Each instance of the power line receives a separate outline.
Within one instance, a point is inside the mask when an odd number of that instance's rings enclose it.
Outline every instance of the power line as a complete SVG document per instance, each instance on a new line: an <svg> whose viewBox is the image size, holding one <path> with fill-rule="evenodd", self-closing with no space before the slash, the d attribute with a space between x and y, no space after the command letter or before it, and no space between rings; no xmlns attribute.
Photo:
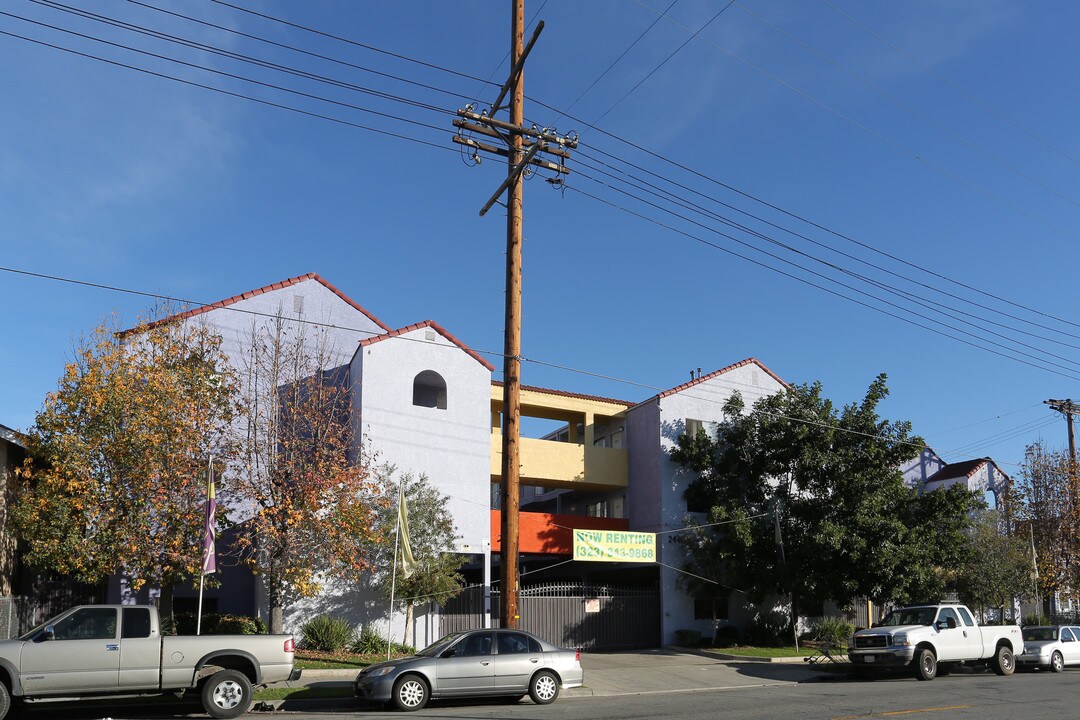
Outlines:
<svg viewBox="0 0 1080 720"><path fill-rule="evenodd" d="M97 40L106 44L117 46L126 49L132 50L155 57L172 60L172 61L176 62L190 66L208 70L212 72L218 72L227 76L246 80L274 88L283 90L287 92L292 92L300 94L306 97L313 98L321 99L325 101L330 102L352 108L361 110L367 112L376 112L363 108L347 103L342 103L317 96L306 93L299 93L288 88L285 88L281 86L272 85L258 81L251 80L250 78L246 78L229 73L221 73L221 71L217 71L190 63L186 63L182 61L178 61L172 58L165 56L159 55L155 53L149 53L145 51L140 51L135 49L128 46L120 45L116 43L112 43L108 41L104 41L97 38L93 38L92 36L88 36L81 33L76 33L72 31L68 31L61 28L56 28L56 26L40 23L35 22L37 21L29 21L31 22L55 29L58 29L64 32L68 32L78 36ZM834 279L823 276L819 273L815 273L802 266L792 263L791 262L778 257L770 253L765 253L775 259L779 259L786 263L791 264L806 272L810 272L831 282L837 283L843 286L865 295L866 293L844 283L840 283L840 282ZM908 308L902 308L894 303L887 301L882 300L882 299L872 295L867 295L870 297L880 302L885 302L890 305L897 308L910 313L914 314L918 317L929 320L931 320L924 315L922 315L913 311ZM973 337L977 337L970 333L950 325L944 324L951 329ZM1012 350L1012 351L1033 359L1039 359L1029 353L1026 353L1022 351ZM723 236L745 245L748 244L735 238L729 235L722 233L718 233ZM1041 360L1046 363L1062 368L1066 367L1059 364L1051 361ZM1006 348L1006 346L1000 344L993 341L988 341L984 340L984 342L988 342L999 347ZM770 238L759 233L757 233L758 236L763 238L771 242L776 242ZM409 121L423 126L430 127L433 129L441 129L434 126L429 126L422 123L415 123L415 121ZM661 208L655 204L649 203L661 210L667 212L672 212L665 208ZM1030 348L1037 349L1032 346L1022 343L1018 343ZM678 217L684 219L688 219L683 216L673 213ZM812 285L819 288L821 287L811 282L811 286ZM760 252L765 252L758 248L753 248ZM718 232L711 228L706 228L714 232ZM926 327L918 323L915 324L921 327ZM785 246L787 249L792 250L789 246ZM838 295L842 297L848 297L841 294ZM12 16L18 19L23 19L16 16ZM694 223L697 224L701 227L701 223ZM956 338L953 336L949 336L947 333L946 336L952 337ZM994 333L1002 337L999 333ZM4 13L10 16L10 13ZM749 231L748 229L744 228L742 229ZM831 265L829 266L835 268L835 266ZM874 308L876 309L880 311L880 308ZM981 330L985 330L985 328L980 328ZM982 346L974 345L977 347L981 347ZM375 114L382 114L377 112ZM642 198L635 198L640 200ZM1055 356L1060 358L1062 356ZM1035 367L1041 367L1040 365ZM873 306L868 306L869 307L875 307ZM885 313L888 314L892 313Z"/></svg>
<svg viewBox="0 0 1080 720"><path fill-rule="evenodd" d="M795 86L731 50L705 37L705 41L724 53L837 117L932 168L940 173L1004 206L1009 208L1069 238L1080 240L1080 235L1070 231L1028 211L1012 202L955 173L889 136L866 125L807 92ZM688 32L690 28L669 17L669 21Z"/></svg>
<svg viewBox="0 0 1080 720"><path fill-rule="evenodd" d="M191 68L261 86L267 88L330 104L445 133L453 134L443 127L410 119L338 100L317 95L233 73L178 59L170 56L152 52L39 21L0 11L1 15L106 45ZM48 45L57 49L62 49L95 59L111 62L103 58L56 46ZM452 114L447 110L431 106L423 109L432 109L443 114ZM142 69L129 65L122 65L130 69ZM30 39L20 36L14 36L23 39Z"/></svg>
<svg viewBox="0 0 1080 720"><path fill-rule="evenodd" d="M729 0L726 5L722 8L697 30L693 32L691 36L674 50L635 84L632 88L624 94L592 123L598 123L657 72L687 45L709 26L735 2L735 0ZM666 16L667 10L659 16L658 20Z"/></svg>
<svg viewBox="0 0 1080 720"><path fill-rule="evenodd" d="M1020 322L1080 340L1080 334L1071 333L1020 317L941 289L929 284L864 259L772 221L697 190L687 185L654 173L650 173L681 190L724 207L768 226L869 267L914 284L925 289ZM674 192L664 189L632 173L592 156L586 152L579 150L579 155L613 171L629 177L671 198L683 198ZM1080 347L1066 342L1046 337L1021 329L1004 326L1027 335L1077 349ZM635 169L648 173L646 169L629 161L621 160L606 152L597 150L602 154ZM856 243L881 255L898 260L906 265L910 264L865 244L852 240ZM943 277L925 268L914 266L924 272ZM953 280L953 284L964 285ZM710 212L702 209L705 214Z"/></svg>
<svg viewBox="0 0 1080 720"><path fill-rule="evenodd" d="M690 211L717 221L806 258L916 304L994 335L1068 362L1073 362L1071 359L1013 339L1007 336L958 317L939 308L944 308L1020 334L1076 349L1080 346L1034 333L986 318L931 300L925 300L907 291L860 274L779 241L767 235L689 201L631 174L637 183L624 181L631 186ZM756 216L749 216L850 258L864 263L888 274L930 289L934 288L855 257L805 236L785 229ZM579 166L594 170L616 181L620 178L604 170L579 161ZM984 308L996 313L992 308ZM612 166L601 162L606 167Z"/></svg>
<svg viewBox="0 0 1080 720"><path fill-rule="evenodd" d="M687 165L663 156L621 136L602 129L568 113L563 113L571 119L582 123L601 134L696 177L718 186L770 209L822 231L902 264L981 295L1055 321L1079 328L1080 324L1002 297L881 250L867 243L810 219L692 168ZM613 159L645 172L653 172L587 143L581 144ZM547 109L559 113L558 109L535 98L529 99ZM658 176L680 187L687 187L667 178Z"/></svg>
<svg viewBox="0 0 1080 720"><path fill-rule="evenodd" d="M678 2L678 0L672 0L665 10L655 19L593 80L591 84L580 93L574 101L567 106L567 110L571 109L603 79L660 21ZM555 126L562 117L561 113L551 125Z"/></svg>
<svg viewBox="0 0 1080 720"><path fill-rule="evenodd" d="M769 252L736 237L705 225L627 191L591 177L578 170L576 176L613 190L643 204L654 208L777 260L815 276L836 284L902 311L931 322L939 322L922 314L871 294L843 282L827 276ZM828 289L821 285L755 260L698 236L677 231L707 246L749 261L812 286L874 310L923 328L1018 361L1072 379L1080 379L1080 376L1070 375L1008 355L974 344L925 325L918 323L875 306ZM945 323L939 323L950 329L1021 355L1066 370L1070 369L1065 366L1001 344L995 341L983 339L969 332ZM654 222L652 219L638 213L630 213ZM658 222L661 227L672 227ZM597 197L588 193L582 193L597 199Z"/></svg>
<svg viewBox="0 0 1080 720"><path fill-rule="evenodd" d="M370 92L368 89L362 88L321 76L317 76L306 73L301 73L290 68L275 64L269 64L264 61L252 58L227 51L221 51L220 49L205 45L206 44L197 43L196 45L201 48L207 48L230 57L236 57L280 70L292 73L297 74L303 77L309 77L320 81L334 84L351 89L356 89L365 92ZM852 273L846 269L840 268L832 264L804 253L788 246L780 244L784 247L789 250L811 258L818 262L826 263L830 267L858 278L864 281L872 283L879 287L895 294L900 292L911 301L935 311L936 312L942 312L930 307L923 301L915 297L891 287ZM184 64L213 72L222 72L189 63L186 63L154 53L148 53L145 51L136 50L128 46L109 42L80 33L76 33L73 31L65 30L52 25L41 23L37 23L37 21L27 21L43 25L52 29L57 29L64 32L68 32L77 36L96 40L108 44L143 53L155 57L167 59ZM280 89L289 92L297 92L285 87L263 83L229 73L222 73L230 77L240 78L260 84L266 85L275 89ZM740 225L737 224L734 226L747 232L750 232L763 239L770 242L776 243L776 241L762 234ZM94 19L100 20L112 24L116 24L116 21L93 14L87 13L80 13L84 15L92 15ZM347 103L340 103L345 106L355 109L361 109L366 112L376 112ZM1011 339L999 333L993 331L989 331L982 327L978 326L980 330L987 332L1006 339ZM306 97L312 97L322 99L328 102L338 102L305 93L299 93ZM1012 341L1030 349L1041 350L1029 344L1016 341ZM135 28L140 32L152 33L156 36L160 36L161 34L154 31L147 31L143 28ZM168 39L175 42L179 42L183 44L189 44L187 41L179 40L173 36L169 36ZM1069 359L1062 356L1051 353L1045 353L1057 358L1071 362ZM134 27L126 23L121 23L127 29ZM954 316L944 312L945 315L954 319L959 319ZM27 20L24 18L19 18L19 16L14 16L8 13L7 15L20 19ZM729 223L728 219L718 218L725 223ZM994 321L987 321L1000 326L1002 325L999 323L994 323ZM679 203L683 207L689 209L685 204ZM33 1L41 3L43 0L35 0ZM406 99L398 98L395 95L395 99L405 100ZM1026 331L1021 330L1018 332L1023 332L1027 335ZM434 126L430 126L424 125L427 127L436 128ZM59 5L59 3L48 3L53 4ZM423 105L417 103L418 107Z"/></svg>
<svg viewBox="0 0 1080 720"><path fill-rule="evenodd" d="M841 298L912 325L976 348L1041 370L1074 380L1080 380L1078 376L1072 375L980 345L974 342L956 337L934 327L926 325L820 285L788 272L781 270L666 223L629 208L586 191L572 184L565 184L566 188L576 192L622 212L629 214L686 237L764 268ZM616 190L633 197L631 194Z"/></svg>
<svg viewBox="0 0 1080 720"><path fill-rule="evenodd" d="M285 20L281 18L259 12L222 0L210 0L211 2L277 23L374 52L445 73L491 86L498 87L496 83L472 75L389 51L367 44L300 24Z"/></svg>
<svg viewBox="0 0 1080 720"><path fill-rule="evenodd" d="M603 130L590 123L584 123L593 129L619 142L627 144L656 158L722 187L785 215L887 258L926 273L933 277L993 299L1041 316L1080 328L1080 323L1073 322L1015 302L969 285L952 278L885 252L866 243L823 226L795 213L786 210L776 205L705 175L692 170L686 166L659 155L614 134ZM218 4L234 8L253 15L312 33L354 45L389 56L473 80L479 80L479 78L444 67L388 51L312 28L287 21L267 14L255 12L239 6L217 0L212 0ZM181 15L181 17L212 26L218 29L272 44L299 52L308 52L293 46L275 42L258 36L240 32L224 26L217 25ZM900 276L921 286L976 306L999 313L1018 321L1031 322L978 303L953 295L906 277ZM807 237L776 225L725 203L721 203L725 206L807 240L816 242ZM663 178L679 187L716 202L720 201L667 178ZM648 172L639 166L616 157L595 147L598 152L643 171ZM834 248L829 249L881 270L881 267L856 258ZM552 111L559 112L557 109L534 98L528 98ZM565 115L578 122L586 122L580 118L575 117L564 111L561 115ZM1047 326L1035 323L1038 327L1055 332L1063 332ZM146 7L154 7L137 0L128 0L129 2ZM342 62L331 57L315 54L318 57L336 62ZM407 79L396 76L389 76L404 82L412 82ZM666 10L657 17L657 22L668 12ZM378 72L361 66L359 69L371 72ZM1069 334L1070 337L1080 339L1080 335ZM177 14L157 8L153 8L171 14ZM543 9L543 4L532 19ZM494 86L490 81L480 81ZM463 95L453 94L462 99ZM1041 338L1053 342L1057 342L1046 338Z"/></svg>
<svg viewBox="0 0 1080 720"><path fill-rule="evenodd" d="M33 42L69 52L86 57L90 57L117 65L146 72L149 74L176 80L190 84L228 94L246 99L248 99L278 107L284 107L285 109L289 109L323 119L328 119L335 122L343 122L338 119L298 110L295 108L291 108L275 103L271 103L235 93L233 93L197 83L191 83L190 81L182 80L151 71L115 62L116 61L107 60L68 49L52 45L31 39L9 33L4 33L4 34ZM401 136L397 136L392 133L388 133L352 123L344 122L344 124L346 124L363 129L371 130L398 137L403 137ZM437 147L442 147L431 143L424 143L420 141L423 144L431 145ZM402 138L412 140L412 138Z"/></svg>
<svg viewBox="0 0 1080 720"><path fill-rule="evenodd" d="M740 209L703 194L694 189L666 178L664 179L683 189L694 193L702 197L708 198L738 212L745 214L778 229L779 229L808 241L816 244L821 247L825 247L844 256L879 270L905 279L910 282L914 282L922 287L935 291L952 298L981 308L986 310L993 311L1015 320L1032 324L1052 332L1057 332L1068 335L1075 338L1080 339L1080 335L1066 333L1051 327L1028 321L993 308L974 302L970 300L944 291L906 276L900 275L879 266L857 257L839 250L835 248L816 241L809 237L795 232L787 228L782 227L765 219L746 212ZM973 290L991 298L1008 303L1026 310L1030 312L1035 312L1045 316L1047 315L1031 308L1023 306L1019 306L1011 302L980 290L966 285L922 267L913 264L896 257L883 252L866 244L849 237L836 233L825 228L820 228L835 235L889 258L915 268L921 270L941 279L945 279L951 282L967 289ZM307 52L298 48L268 40L257 36L239 32L219 25L209 24L212 26L230 32L234 32L245 37L248 37L271 43L280 47L292 49L298 52ZM1065 345L1069 347L1076 347L1076 346L1029 332L1025 330L1014 328L989 320L983 320L1002 327L1005 327L1015 332L1018 332L1047 341ZM755 197L746 195L748 198L782 212L786 212L775 206L772 206ZM128 0L134 4L152 8L154 7L137 0ZM288 25L289 23L267 15L256 13L255 14L284 23ZM390 76L405 82L411 82L406 79L395 76ZM338 81L330 79L325 80L335 84L343 84ZM186 19L191 19L197 22L203 22L205 21L196 20L187 16L180 16ZM631 163L626 163L632 167L644 170L638 166ZM405 56L400 56L394 53L386 53L396 57L400 57L404 59ZM605 155L617 159L604 151L597 150ZM377 49L368 45L360 44L364 47L370 49ZM318 57L334 60L328 56L318 55ZM305 27L309 31L318 33L322 32ZM1058 321L1067 322L1059 318L1053 318L1053 316L1048 316ZM369 68L361 68L367 71L377 72L379 71L373 71ZM616 136L612 136L623 142L628 142ZM810 222L803 218L798 218L804 222ZM735 189L728 186L724 186L730 189L739 192ZM49 4L59 5L59 3L52 2ZM338 40L337 36L330 35L329 37L333 37ZM657 23L662 16L662 15L657 17ZM430 63L423 63L421 60L421 64L430 65ZM465 97L457 94L453 94L458 97ZM36 2L41 2L44 0L33 0ZM406 99L401 99L402 101L411 102ZM533 15L535 20L536 14ZM168 14L176 14L170 12ZM786 214L792 215L790 212ZM227 5L229 3L222 3ZM537 14L540 13L538 9ZM350 63L345 64L352 65ZM604 162L598 160L598 162ZM609 133L604 133L609 135Z"/></svg>
<svg viewBox="0 0 1080 720"><path fill-rule="evenodd" d="M206 308L271 319L277 318L275 314L237 307L233 305L214 307L220 301L206 302L182 298L177 296L132 289L119 286L71 278L10 267L0 266L0 272L123 294L176 303L192 307ZM548 361L522 356L523 362L639 388L655 393L666 392L668 388L580 369ZM291 322L325 329L349 331L372 337L384 334L368 330L302 318L295 318ZM717 376L710 381L736 389L745 388L761 392L761 387ZM819 427L832 427L824 423L769 411L770 416ZM874 439L893 440L889 435L875 434L840 428L840 432ZM683 390L685 396L712 404L723 405L725 401ZM387 339L393 341L428 342L395 334ZM502 357L503 352L470 348L483 355ZM903 442L908 446L922 449L926 445L912 442ZM999 464L1019 466L1015 463L1004 462Z"/></svg>
<svg viewBox="0 0 1080 720"><path fill-rule="evenodd" d="M347 126L392 137L445 151L454 152L453 149L441 144L435 143L322 114L313 112L196 82L113 60L6 31L0 29L0 34L42 46L164 79L238 98Z"/></svg>

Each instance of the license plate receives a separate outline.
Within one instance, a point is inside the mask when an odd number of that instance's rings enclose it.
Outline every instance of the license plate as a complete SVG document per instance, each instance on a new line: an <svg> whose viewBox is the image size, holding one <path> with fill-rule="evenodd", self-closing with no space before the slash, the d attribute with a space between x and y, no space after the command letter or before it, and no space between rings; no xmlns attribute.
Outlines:
<svg viewBox="0 0 1080 720"><path fill-rule="evenodd" d="M864 662L867 663L874 663L876 660L875 656L870 655L866 656L865 655Z"/></svg>

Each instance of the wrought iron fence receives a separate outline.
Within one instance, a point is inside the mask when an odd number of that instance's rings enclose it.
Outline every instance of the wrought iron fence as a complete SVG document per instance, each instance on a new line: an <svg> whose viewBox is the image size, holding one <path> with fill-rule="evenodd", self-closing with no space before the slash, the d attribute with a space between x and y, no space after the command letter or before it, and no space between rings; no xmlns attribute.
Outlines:
<svg viewBox="0 0 1080 720"><path fill-rule="evenodd" d="M520 628L557 645L593 650L623 649L660 646L659 589L655 586L592 585L579 582L552 582L523 587L519 592ZM442 634L484 626L484 588L470 588L447 603L442 609L440 627ZM499 627L499 591L493 590L490 594L492 625Z"/></svg>

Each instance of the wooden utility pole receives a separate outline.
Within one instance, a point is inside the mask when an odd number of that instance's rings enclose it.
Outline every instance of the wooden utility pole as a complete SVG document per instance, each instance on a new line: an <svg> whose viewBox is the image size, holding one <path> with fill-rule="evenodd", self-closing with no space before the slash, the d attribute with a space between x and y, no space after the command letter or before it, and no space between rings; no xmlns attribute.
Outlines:
<svg viewBox="0 0 1080 720"><path fill-rule="evenodd" d="M1073 415L1080 413L1080 405L1075 404L1071 399L1061 400L1050 399L1043 402L1054 410L1062 413L1066 417L1069 448L1070 463L1072 468L1071 472L1075 475L1077 465Z"/></svg>
<svg viewBox="0 0 1080 720"><path fill-rule="evenodd" d="M553 171L556 175L548 181L557 185L568 171L562 164L537 157L540 153L547 153L561 160L569 157L566 147L576 147L577 139L559 137L553 130L524 127L523 69L525 61L545 24L540 22L528 44L524 43L524 0L512 0L510 75L488 112L476 113L471 105L459 110L453 124L460 130L454 141L473 150L474 157L479 161L479 151L506 157L508 165L507 178L479 212L482 217L507 191L506 297L505 302L503 415L502 420L500 587L500 626L513 629L519 626L518 583L519 514L520 496L520 392L523 214L523 175L526 170L536 167ZM505 149L475 139L464 132L505 141ZM509 122L494 117L509 94Z"/></svg>
<svg viewBox="0 0 1080 720"><path fill-rule="evenodd" d="M514 132L510 137L510 151L508 160L507 228L505 320L504 343L503 445L500 493L501 498L500 621L502 627L517 628L519 623L518 592L519 510L520 501L519 462L520 428L520 365L521 343L523 185L522 172L515 170L522 157L523 137ZM524 0L513 0L511 40L511 68L517 67L524 51ZM523 66L511 78L510 123L519 128L523 123Z"/></svg>

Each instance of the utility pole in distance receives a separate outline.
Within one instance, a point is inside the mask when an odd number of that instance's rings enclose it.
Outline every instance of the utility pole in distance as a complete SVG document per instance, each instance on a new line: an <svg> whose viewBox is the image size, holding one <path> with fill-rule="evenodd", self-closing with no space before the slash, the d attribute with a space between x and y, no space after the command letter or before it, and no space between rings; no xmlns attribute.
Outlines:
<svg viewBox="0 0 1080 720"><path fill-rule="evenodd" d="M523 174L535 166L557 173L549 182L557 185L568 171L560 162L553 162L537 157L540 153L549 153L562 160L569 157L566 147L576 147L577 139L561 138L552 130L523 127L523 70L525 61L545 24L540 22L528 44L524 45L524 0L512 0L510 75L489 111L477 114L471 105L458 111L453 124L460 129L453 142L473 149L473 157L479 162L479 151L506 157L508 164L507 178L479 212L482 217L507 191L507 229L504 349L504 383L502 425L500 587L500 625L505 628L517 628L519 624L518 589L519 508L520 502L520 390L523 204L522 194ZM505 149L465 135L465 131L486 137L499 139L507 145ZM509 122L497 120L495 116L509 93Z"/></svg>
<svg viewBox="0 0 1080 720"><path fill-rule="evenodd" d="M1075 404L1071 399L1061 400L1050 399L1043 402L1052 409L1062 413L1065 417L1067 422L1067 426L1070 460L1072 468L1071 472L1075 474L1077 461L1074 432L1074 426L1073 415L1080 413L1080 405Z"/></svg>

